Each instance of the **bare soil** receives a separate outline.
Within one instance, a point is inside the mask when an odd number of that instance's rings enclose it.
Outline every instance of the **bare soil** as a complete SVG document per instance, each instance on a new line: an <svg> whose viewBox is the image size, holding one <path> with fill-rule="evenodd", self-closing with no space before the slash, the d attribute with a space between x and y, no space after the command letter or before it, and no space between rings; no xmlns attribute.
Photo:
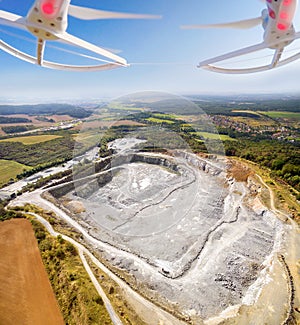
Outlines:
<svg viewBox="0 0 300 325"><path fill-rule="evenodd" d="M0 249L1 253L0 266L0 324L37 325L37 324L44 325L63 325L64 322L46 272L44 267L30 221L24 219L4 221L0 225Z"/></svg>
<svg viewBox="0 0 300 325"><path fill-rule="evenodd" d="M255 173L247 166L246 165L234 160L230 160L230 163L228 171L228 175L232 177L238 182L245 182L249 179L247 178Z"/></svg>

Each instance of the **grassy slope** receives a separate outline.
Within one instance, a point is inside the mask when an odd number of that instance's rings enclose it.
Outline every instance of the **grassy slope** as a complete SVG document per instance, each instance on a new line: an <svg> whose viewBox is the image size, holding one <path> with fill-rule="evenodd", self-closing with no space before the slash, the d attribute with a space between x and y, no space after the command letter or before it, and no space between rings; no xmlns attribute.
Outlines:
<svg viewBox="0 0 300 325"><path fill-rule="evenodd" d="M111 325L112 323L108 313L105 307L102 299L98 294L85 270L74 246L59 237L55 238L49 235L43 226L33 219L32 223L41 253L41 255L54 291L57 297L58 302L66 324L71 325Z"/></svg>
<svg viewBox="0 0 300 325"><path fill-rule="evenodd" d="M108 297L115 310L118 314L124 325L146 325L146 323L139 317L131 306L126 300L126 296L124 293L122 288L117 284L101 270L88 258L88 262L101 286Z"/></svg>
<svg viewBox="0 0 300 325"><path fill-rule="evenodd" d="M275 204L276 208L280 210L289 212L293 219L300 225L300 208L299 203L296 199L291 193L292 187L287 184L281 183L277 181L272 177L269 169L261 166L253 162L246 160L242 158L234 157L235 161L239 161L248 166L256 173L261 176L264 181L265 181L275 194ZM270 208L270 198L268 193L265 190L261 195L261 199L266 206Z"/></svg>
<svg viewBox="0 0 300 325"><path fill-rule="evenodd" d="M82 144L88 147L91 146L95 146L98 144L102 137L104 132L101 133L99 130L92 130L85 132L81 132L77 134L73 135L74 142L75 140L77 144Z"/></svg>
<svg viewBox="0 0 300 325"><path fill-rule="evenodd" d="M29 169L31 168L27 166L13 161L5 160L0 159L0 185L1 187L4 183L5 184L12 178L14 179L18 174L22 173L24 169Z"/></svg>

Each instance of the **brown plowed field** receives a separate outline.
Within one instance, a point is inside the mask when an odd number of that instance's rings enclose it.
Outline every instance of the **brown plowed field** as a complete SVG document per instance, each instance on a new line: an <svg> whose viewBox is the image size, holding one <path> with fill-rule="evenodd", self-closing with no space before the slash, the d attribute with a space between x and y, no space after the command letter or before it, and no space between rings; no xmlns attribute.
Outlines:
<svg viewBox="0 0 300 325"><path fill-rule="evenodd" d="M0 223L0 325L48 325L63 325L64 322L42 261L34 234L30 222L25 219L16 219Z"/></svg>

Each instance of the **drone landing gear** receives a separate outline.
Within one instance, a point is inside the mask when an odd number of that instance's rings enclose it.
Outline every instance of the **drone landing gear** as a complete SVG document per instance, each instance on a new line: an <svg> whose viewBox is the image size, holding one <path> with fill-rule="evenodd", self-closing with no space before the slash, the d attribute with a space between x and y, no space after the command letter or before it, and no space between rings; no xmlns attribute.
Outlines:
<svg viewBox="0 0 300 325"><path fill-rule="evenodd" d="M34 57L15 48L9 45L0 39L0 49L18 58L30 63L40 65L48 68L61 70L74 71L95 71L108 70L118 68L126 65L115 63L109 63L98 65L84 66L70 65L60 64L55 62L45 61L43 60L42 51L43 53L44 44L38 43L37 51L40 55L38 54L37 58Z"/></svg>
<svg viewBox="0 0 300 325"><path fill-rule="evenodd" d="M300 52L285 59L280 61L282 55L284 50L284 48L277 49L274 54L271 64L250 68L235 69L219 67L212 64L214 64L226 60L238 57L244 55L259 51L264 49L269 48L264 42L235 51L210 59L203 61L199 63L198 67L207 70L220 73L229 74L245 74L265 71L270 70L276 67L280 67L288 64L299 59L300 57ZM300 38L300 32L296 33L294 40Z"/></svg>
<svg viewBox="0 0 300 325"><path fill-rule="evenodd" d="M43 58L45 45L45 41L42 39L38 39L37 48L37 64L41 66L43 65Z"/></svg>

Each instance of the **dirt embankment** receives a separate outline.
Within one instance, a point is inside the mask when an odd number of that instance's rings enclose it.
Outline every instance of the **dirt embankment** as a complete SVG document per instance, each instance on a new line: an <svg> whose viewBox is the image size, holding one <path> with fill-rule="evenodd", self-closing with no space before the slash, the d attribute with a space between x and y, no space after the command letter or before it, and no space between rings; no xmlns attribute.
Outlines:
<svg viewBox="0 0 300 325"><path fill-rule="evenodd" d="M48 325L63 325L64 322L44 267L33 231L30 222L25 219L16 219L7 221L0 223L0 250L1 254L0 265L0 324L11 325Z"/></svg>

